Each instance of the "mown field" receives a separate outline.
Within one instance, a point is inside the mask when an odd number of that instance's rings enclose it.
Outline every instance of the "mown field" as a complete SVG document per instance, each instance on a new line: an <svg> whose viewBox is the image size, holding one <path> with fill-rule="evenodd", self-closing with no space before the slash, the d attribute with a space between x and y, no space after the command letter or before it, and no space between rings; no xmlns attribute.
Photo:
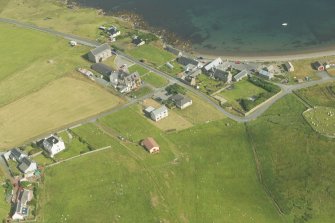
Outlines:
<svg viewBox="0 0 335 223"><path fill-rule="evenodd" d="M71 161L51 168L47 170L42 196L42 208L40 209L39 222L62 222L66 216L67 222L195 222L282 222L283 218L279 216L271 201L266 195L258 181L251 150L249 149L243 125L234 123L227 120L199 125L195 128L190 128L175 134L165 134L130 108L116 113L99 120L98 125L89 125L80 127L78 131L74 129L81 137L90 139L91 143L105 141L112 145L111 149L86 156ZM154 155L150 155L137 143L142 139L148 136L154 137L161 147L161 153ZM117 138L118 134L123 136L127 139L121 142ZM104 131L103 137L99 132Z"/></svg>
<svg viewBox="0 0 335 223"><path fill-rule="evenodd" d="M319 222L325 223L334 221L335 193L335 181L333 175L333 170L335 166L334 140L322 136L313 130L307 122L303 118L302 114L306 109L292 94L279 101L272 107L261 117L247 125L248 135L260 166L263 181L269 191L274 199L278 204L282 212L290 217L290 222Z"/></svg>

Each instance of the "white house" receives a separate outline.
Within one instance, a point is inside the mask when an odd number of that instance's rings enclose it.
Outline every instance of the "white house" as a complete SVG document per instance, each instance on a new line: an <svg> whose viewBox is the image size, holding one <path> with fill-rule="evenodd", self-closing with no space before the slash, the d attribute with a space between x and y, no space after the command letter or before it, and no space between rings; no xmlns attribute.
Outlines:
<svg viewBox="0 0 335 223"><path fill-rule="evenodd" d="M209 72L214 70L212 69L216 69L220 64L223 64L223 62L221 58L220 57L216 59L209 63L203 67L204 71L204 72L208 73Z"/></svg>
<svg viewBox="0 0 335 223"><path fill-rule="evenodd" d="M44 149L49 153L52 158L55 154L56 154L64 150L65 149L65 145L61 138L58 137L54 135L51 135L51 136L45 139L44 138L43 145Z"/></svg>
<svg viewBox="0 0 335 223"><path fill-rule="evenodd" d="M110 27L109 27L107 31L111 38L114 38L120 35L121 33L116 27L112 26Z"/></svg>
<svg viewBox="0 0 335 223"><path fill-rule="evenodd" d="M248 71L246 70L244 70L240 72L234 76L234 80L237 82L248 76Z"/></svg>
<svg viewBox="0 0 335 223"><path fill-rule="evenodd" d="M163 106L152 111L151 111L150 115L151 119L157 122L158 121L168 116L168 109L163 104Z"/></svg>
<svg viewBox="0 0 335 223"><path fill-rule="evenodd" d="M259 73L261 76L270 80L274 77L274 74L268 71L264 70L260 70Z"/></svg>

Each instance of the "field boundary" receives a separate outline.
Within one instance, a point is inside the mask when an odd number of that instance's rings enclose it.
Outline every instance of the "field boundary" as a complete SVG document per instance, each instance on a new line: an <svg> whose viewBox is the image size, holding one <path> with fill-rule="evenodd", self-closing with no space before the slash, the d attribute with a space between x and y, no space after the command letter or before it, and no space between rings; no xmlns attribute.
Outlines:
<svg viewBox="0 0 335 223"><path fill-rule="evenodd" d="M248 116L258 109L263 106L269 102L274 98L280 95L281 93L282 95L283 90L281 89L278 93L274 94L274 95L263 102L259 104L247 112L243 114L245 115L243 116Z"/></svg>

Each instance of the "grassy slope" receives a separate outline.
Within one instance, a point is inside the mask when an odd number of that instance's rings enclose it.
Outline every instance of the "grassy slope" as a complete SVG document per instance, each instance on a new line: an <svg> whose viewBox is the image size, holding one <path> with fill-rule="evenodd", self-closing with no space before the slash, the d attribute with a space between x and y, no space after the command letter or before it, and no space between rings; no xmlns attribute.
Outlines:
<svg viewBox="0 0 335 223"><path fill-rule="evenodd" d="M231 123L230 127L221 122L203 125L183 131L177 134L165 135L134 111L129 108L102 119L99 123L105 126L104 130L111 134L115 131L133 141L120 144L114 141L110 150L74 160L48 170L43 198L42 215L41 222L59 222L63 213L70 222L103 222L107 221L138 222L155 222L160 221L179 222L281 222L279 217L270 201L262 190L255 175L255 168L245 135L244 126ZM142 138L152 135L161 146L161 153L154 155L150 155L141 147L137 144ZM101 134L96 134L97 130L91 124L87 127L79 127L86 137L92 137L96 142Z"/></svg>
<svg viewBox="0 0 335 223"><path fill-rule="evenodd" d="M305 222L304 219L312 219L307 222L332 222L335 216L333 211L335 202L335 181L332 176L335 165L334 140L323 137L314 132L301 115L305 108L294 96L288 96L277 103L271 108L261 117L248 125L250 137L257 152L261 164L261 168L264 182L284 212L292 217L296 222Z"/></svg>
<svg viewBox="0 0 335 223"><path fill-rule="evenodd" d="M0 30L7 35L0 35L0 45L1 49L0 56L0 63L7 66L0 66L0 107L40 89L49 82L65 75L74 70L76 66L89 64L80 57L87 52L88 48L82 47L71 48L66 41L40 32L23 29L8 25L0 24Z"/></svg>
<svg viewBox="0 0 335 223"><path fill-rule="evenodd" d="M328 84L318 85L309 88L298 90L298 94L312 105L315 106L319 106L334 107L335 103L335 84L333 83L326 83Z"/></svg>

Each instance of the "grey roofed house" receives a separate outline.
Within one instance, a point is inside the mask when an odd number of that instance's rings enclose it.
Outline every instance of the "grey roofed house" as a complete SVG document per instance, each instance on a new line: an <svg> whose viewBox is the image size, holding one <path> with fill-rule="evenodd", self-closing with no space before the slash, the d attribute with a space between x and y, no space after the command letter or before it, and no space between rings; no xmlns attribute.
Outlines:
<svg viewBox="0 0 335 223"><path fill-rule="evenodd" d="M182 56L178 58L177 57L177 62L183 65L183 66L187 66L187 65L191 64L195 66L198 66L199 64L199 62L191 58L185 57L186 56Z"/></svg>
<svg viewBox="0 0 335 223"><path fill-rule="evenodd" d="M169 52L177 56L182 56L182 52L179 50L169 45L166 45L164 49Z"/></svg>
<svg viewBox="0 0 335 223"><path fill-rule="evenodd" d="M225 71L230 67L232 66L232 63L227 61L223 62L223 63L218 65L216 68L220 70Z"/></svg>
<svg viewBox="0 0 335 223"><path fill-rule="evenodd" d="M106 43L99 46L94 49L90 50L90 52L88 54L88 59L92 62L97 63L107 59L108 58L112 55L111 48L109 45L109 44Z"/></svg>
<svg viewBox="0 0 335 223"><path fill-rule="evenodd" d="M144 42L140 37L136 36L132 39L132 43L136 45L136 46L140 46L144 44L145 44L145 40Z"/></svg>
<svg viewBox="0 0 335 223"><path fill-rule="evenodd" d="M232 74L229 72L218 69L216 69L213 75L214 78L218 79L227 83L230 83L232 80Z"/></svg>
<svg viewBox="0 0 335 223"><path fill-rule="evenodd" d="M240 72L234 76L234 80L237 81L239 81L243 79L243 78L248 76L248 71L246 70L244 70Z"/></svg>
<svg viewBox="0 0 335 223"><path fill-rule="evenodd" d="M25 158L22 158L20 165L18 167L21 172L25 173L29 172L34 171L37 169L37 166L35 162L31 161L28 157L23 157Z"/></svg>
<svg viewBox="0 0 335 223"><path fill-rule="evenodd" d="M27 155L17 148L13 148L10 152L10 157L14 159L18 162L22 162L20 161L25 157L27 157Z"/></svg>
<svg viewBox="0 0 335 223"><path fill-rule="evenodd" d="M177 94L170 97L170 99L175 103L176 107L180 108L182 109L187 107L191 105L193 100L188 97L181 94Z"/></svg>
<svg viewBox="0 0 335 223"><path fill-rule="evenodd" d="M109 78L112 72L114 72L114 70L108 66L104 64L100 63L96 63L91 66L91 70L92 69L97 72L101 74L107 78Z"/></svg>

